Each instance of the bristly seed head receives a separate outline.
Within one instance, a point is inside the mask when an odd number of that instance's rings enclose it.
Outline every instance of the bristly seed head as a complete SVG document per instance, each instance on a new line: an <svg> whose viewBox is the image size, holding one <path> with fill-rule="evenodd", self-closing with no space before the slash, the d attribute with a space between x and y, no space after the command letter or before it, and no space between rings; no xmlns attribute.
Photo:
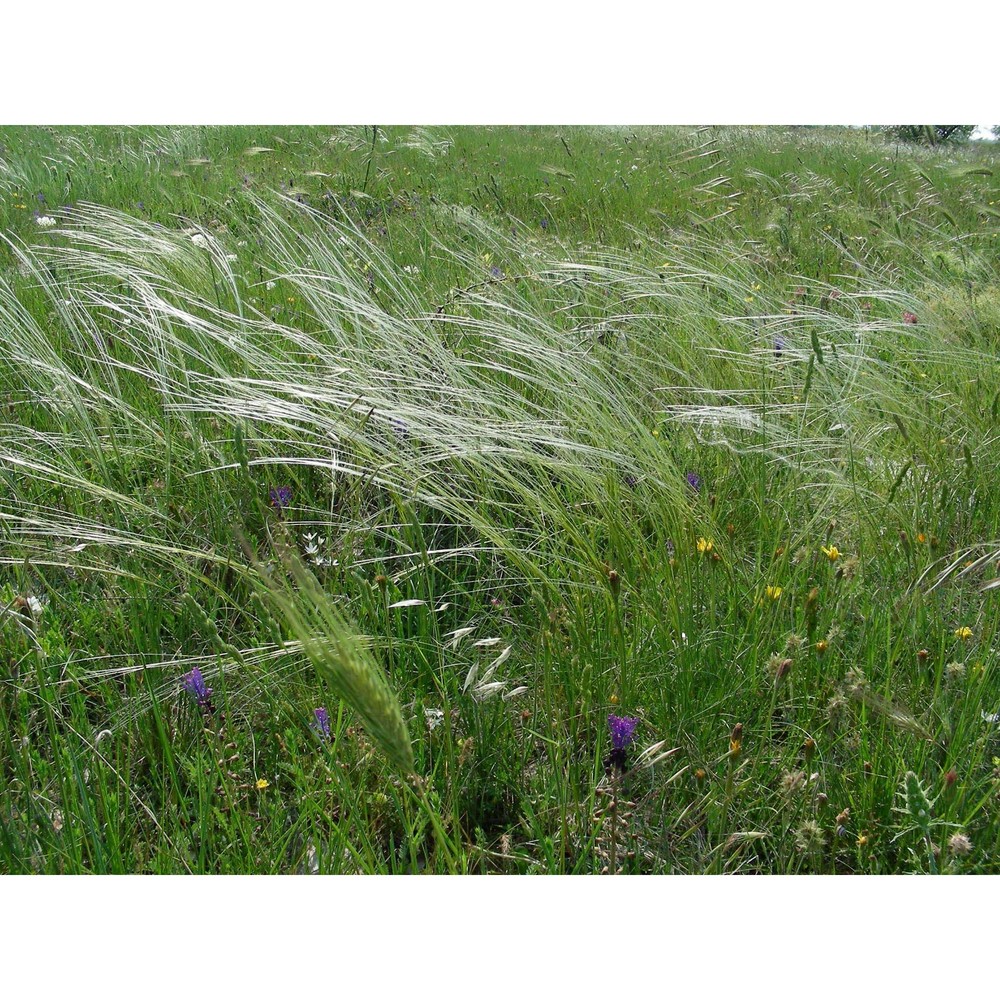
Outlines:
<svg viewBox="0 0 1000 1000"><path fill-rule="evenodd" d="M825 843L825 834L817 822L813 820L807 820L795 832L796 847L804 854L816 854L823 850Z"/></svg>
<svg viewBox="0 0 1000 1000"><path fill-rule="evenodd" d="M964 856L969 854L973 848L972 842L967 835L960 833L956 833L948 840L948 846L951 853L958 856Z"/></svg>

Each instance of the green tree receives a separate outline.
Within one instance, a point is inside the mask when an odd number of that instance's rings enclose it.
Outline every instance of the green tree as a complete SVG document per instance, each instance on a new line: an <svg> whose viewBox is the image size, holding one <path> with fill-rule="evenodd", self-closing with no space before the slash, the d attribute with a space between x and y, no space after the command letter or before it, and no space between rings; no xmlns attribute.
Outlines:
<svg viewBox="0 0 1000 1000"><path fill-rule="evenodd" d="M976 125L891 125L883 127L885 134L894 141L934 145L948 143L963 143L968 141L975 129Z"/></svg>

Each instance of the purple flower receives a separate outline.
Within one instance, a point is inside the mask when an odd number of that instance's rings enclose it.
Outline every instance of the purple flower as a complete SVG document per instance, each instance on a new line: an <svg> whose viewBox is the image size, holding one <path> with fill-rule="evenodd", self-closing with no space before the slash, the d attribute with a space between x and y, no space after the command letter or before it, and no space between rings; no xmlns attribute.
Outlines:
<svg viewBox="0 0 1000 1000"><path fill-rule="evenodd" d="M612 744L612 751L604 766L609 767L613 766L620 771L624 771L626 762L626 750L634 740L634 734L639 722L638 718L628 717L620 717L612 714L608 716L608 721Z"/></svg>
<svg viewBox="0 0 1000 1000"><path fill-rule="evenodd" d="M314 719L310 726L316 734L325 740L329 740L331 736L331 731L329 713L325 707L314 708Z"/></svg>
<svg viewBox="0 0 1000 1000"><path fill-rule="evenodd" d="M540 220L540 225L543 230L548 230L550 224L548 218L544 218Z"/></svg>
<svg viewBox="0 0 1000 1000"><path fill-rule="evenodd" d="M182 686L196 701L199 707L203 709L212 710L211 700L212 690L206 685L199 667L196 666L182 678Z"/></svg>
<svg viewBox="0 0 1000 1000"><path fill-rule="evenodd" d="M291 500L292 492L290 486L283 486L270 489L269 493L271 504L276 510L280 511L289 506Z"/></svg>
<svg viewBox="0 0 1000 1000"><path fill-rule="evenodd" d="M504 274L500 267L496 265L490 266L489 272L492 278L499 280L504 279Z"/></svg>
<svg viewBox="0 0 1000 1000"><path fill-rule="evenodd" d="M639 722L638 718L628 717L620 717L612 714L607 717L611 736L613 749L619 751L623 750L633 742L635 730Z"/></svg>
<svg viewBox="0 0 1000 1000"><path fill-rule="evenodd" d="M407 423L401 419L397 418L390 418L390 424L393 432L396 437L401 440L409 436L409 429Z"/></svg>
<svg viewBox="0 0 1000 1000"><path fill-rule="evenodd" d="M631 489L635 489L638 485L639 481L637 476L632 473L626 473L624 476L624 483Z"/></svg>
<svg viewBox="0 0 1000 1000"><path fill-rule="evenodd" d="M702 481L701 477L696 472L688 472L686 475L686 480L690 488L695 492L700 492Z"/></svg>
<svg viewBox="0 0 1000 1000"><path fill-rule="evenodd" d="M774 347L774 352L776 357L780 357L785 347L785 341L783 337L779 336L775 338Z"/></svg>

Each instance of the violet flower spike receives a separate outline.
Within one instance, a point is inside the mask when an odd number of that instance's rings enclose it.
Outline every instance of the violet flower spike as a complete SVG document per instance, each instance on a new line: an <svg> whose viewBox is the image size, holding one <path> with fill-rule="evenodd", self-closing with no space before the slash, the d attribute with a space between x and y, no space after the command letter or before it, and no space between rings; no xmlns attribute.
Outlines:
<svg viewBox="0 0 1000 1000"><path fill-rule="evenodd" d="M686 477L687 483L694 492L700 492L702 481L701 477L696 472L687 472Z"/></svg>
<svg viewBox="0 0 1000 1000"><path fill-rule="evenodd" d="M292 493L290 486L282 486L277 488L272 488L269 493L272 507L280 511L289 506L291 501Z"/></svg>
<svg viewBox="0 0 1000 1000"><path fill-rule="evenodd" d="M633 742L635 730L639 722L638 718L628 717L620 717L612 714L607 717L611 735L613 750L623 750Z"/></svg>
<svg viewBox="0 0 1000 1000"><path fill-rule="evenodd" d="M314 719L310 726L316 734L326 740L331 739L331 728L329 714L325 707L314 708Z"/></svg>
<svg viewBox="0 0 1000 1000"><path fill-rule="evenodd" d="M605 763L606 767L614 767L622 773L626 768L626 749L632 744L639 719L632 717L620 717L612 714L608 716L608 721L612 744L612 751L608 759Z"/></svg>
<svg viewBox="0 0 1000 1000"><path fill-rule="evenodd" d="M182 686L196 701L200 708L211 708L211 701L212 689L207 686L204 680L199 667L195 666L190 673L186 674L182 679Z"/></svg>

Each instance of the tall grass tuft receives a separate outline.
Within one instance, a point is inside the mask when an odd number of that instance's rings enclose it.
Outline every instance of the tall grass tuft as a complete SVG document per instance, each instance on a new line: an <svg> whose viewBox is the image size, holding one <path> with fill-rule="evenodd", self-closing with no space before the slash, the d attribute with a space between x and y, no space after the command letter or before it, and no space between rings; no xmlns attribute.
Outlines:
<svg viewBox="0 0 1000 1000"><path fill-rule="evenodd" d="M275 579L275 571L267 572L263 578L271 584L265 594L283 615L301 649L336 696L343 699L358 715L387 758L404 777L412 775L415 769L413 750L399 703L381 669L348 621L325 592L316 579L294 554L285 551L282 564L289 578L285 586Z"/></svg>

